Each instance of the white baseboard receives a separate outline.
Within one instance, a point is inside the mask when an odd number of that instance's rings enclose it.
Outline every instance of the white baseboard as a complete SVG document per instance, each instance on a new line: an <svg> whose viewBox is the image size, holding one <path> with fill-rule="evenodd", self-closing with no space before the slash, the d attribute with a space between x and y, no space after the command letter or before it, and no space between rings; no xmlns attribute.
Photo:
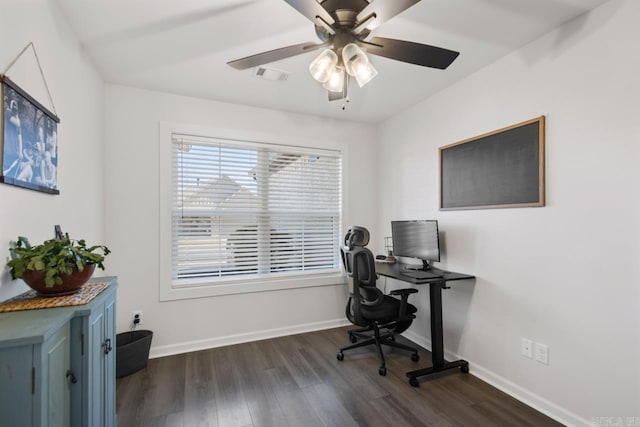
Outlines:
<svg viewBox="0 0 640 427"><path fill-rule="evenodd" d="M336 319L332 320L296 325L253 332L226 336L161 346L152 346L150 350L150 358L155 358L196 351L237 344L284 336L350 325L351 323L344 319Z"/></svg>
<svg viewBox="0 0 640 427"><path fill-rule="evenodd" d="M464 359L468 361L470 366L470 373L500 390L555 420L567 426L584 427L593 427L592 423L585 419L551 402L496 374L490 370L473 362L473 361L452 352L445 350L445 359L450 360L455 360ZM401 334L406 338L431 351L431 341L410 331Z"/></svg>

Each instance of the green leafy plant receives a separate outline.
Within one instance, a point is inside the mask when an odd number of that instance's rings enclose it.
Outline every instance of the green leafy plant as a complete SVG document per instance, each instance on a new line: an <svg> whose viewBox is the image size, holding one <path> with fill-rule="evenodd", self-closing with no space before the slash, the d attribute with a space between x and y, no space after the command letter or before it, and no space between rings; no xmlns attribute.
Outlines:
<svg viewBox="0 0 640 427"><path fill-rule="evenodd" d="M74 270L83 271L85 266L93 264L104 271L103 260L111 252L106 246L98 245L87 247L85 240L71 240L66 232L64 237L45 241L40 245L32 246L27 238L20 236L11 251L11 260L6 264L11 270L12 279L22 278L25 271L36 271L45 272L45 283L47 287L51 287L62 284L62 275L72 274Z"/></svg>

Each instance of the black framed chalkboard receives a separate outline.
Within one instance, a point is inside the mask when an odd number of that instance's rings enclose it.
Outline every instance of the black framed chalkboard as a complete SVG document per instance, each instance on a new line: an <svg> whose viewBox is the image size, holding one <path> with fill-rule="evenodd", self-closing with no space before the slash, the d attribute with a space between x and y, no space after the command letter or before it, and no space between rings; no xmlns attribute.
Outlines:
<svg viewBox="0 0 640 427"><path fill-rule="evenodd" d="M545 206L545 180L544 171L545 149L545 116L537 118L439 148L440 168L440 210L447 210L525 207Z"/></svg>

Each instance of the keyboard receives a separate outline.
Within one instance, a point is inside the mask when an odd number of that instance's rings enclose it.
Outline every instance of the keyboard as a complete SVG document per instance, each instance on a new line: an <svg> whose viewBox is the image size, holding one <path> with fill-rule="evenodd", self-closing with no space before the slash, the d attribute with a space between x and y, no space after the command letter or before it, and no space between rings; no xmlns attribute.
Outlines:
<svg viewBox="0 0 640 427"><path fill-rule="evenodd" d="M399 274L417 279L428 279L441 278L444 276L441 274L439 274L431 272L418 270L406 270L408 271L403 271Z"/></svg>

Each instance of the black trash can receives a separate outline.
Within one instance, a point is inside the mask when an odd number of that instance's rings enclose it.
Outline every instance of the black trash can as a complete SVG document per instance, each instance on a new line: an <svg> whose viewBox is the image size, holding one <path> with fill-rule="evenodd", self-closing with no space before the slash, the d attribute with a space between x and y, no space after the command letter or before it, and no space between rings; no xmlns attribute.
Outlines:
<svg viewBox="0 0 640 427"><path fill-rule="evenodd" d="M147 365L153 332L148 330L141 330L137 331L125 332L116 335L116 377L119 378L132 374L146 367Z"/></svg>

